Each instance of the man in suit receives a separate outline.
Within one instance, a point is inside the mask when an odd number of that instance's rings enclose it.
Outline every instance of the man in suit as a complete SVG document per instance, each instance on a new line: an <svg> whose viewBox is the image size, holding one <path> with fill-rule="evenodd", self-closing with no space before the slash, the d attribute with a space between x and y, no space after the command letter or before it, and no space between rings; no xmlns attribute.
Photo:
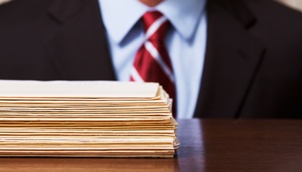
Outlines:
<svg viewBox="0 0 302 172"><path fill-rule="evenodd" d="M302 49L300 48L302 40L302 15L270 0L213 0L163 1L159 0L153 1L143 0L139 1L127 0L69 0L15 0L0 7L0 79L40 80L126 80L129 76L129 68L138 45L142 43L143 38L140 21L137 16L138 10L141 14L151 8L159 10L170 18L172 25L167 40L167 48L171 57L176 77L178 118L302 118ZM116 15L130 17L124 11L131 13L133 26L128 26L128 22L112 22L121 27L116 29L110 24ZM125 29L127 25L129 33L124 33ZM182 18L180 22L175 19ZM113 2L118 6L112 6Z"/></svg>

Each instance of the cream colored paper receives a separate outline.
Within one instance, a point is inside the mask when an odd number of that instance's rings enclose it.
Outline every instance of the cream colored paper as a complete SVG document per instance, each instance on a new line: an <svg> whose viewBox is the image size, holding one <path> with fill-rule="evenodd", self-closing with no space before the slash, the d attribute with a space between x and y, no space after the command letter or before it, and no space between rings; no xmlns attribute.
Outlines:
<svg viewBox="0 0 302 172"><path fill-rule="evenodd" d="M159 84L155 83L138 83L103 81L6 81L0 80L0 156L67 157L158 157L165 158L174 156L175 152L179 145L176 134L177 123L172 117L170 101L169 97Z"/></svg>

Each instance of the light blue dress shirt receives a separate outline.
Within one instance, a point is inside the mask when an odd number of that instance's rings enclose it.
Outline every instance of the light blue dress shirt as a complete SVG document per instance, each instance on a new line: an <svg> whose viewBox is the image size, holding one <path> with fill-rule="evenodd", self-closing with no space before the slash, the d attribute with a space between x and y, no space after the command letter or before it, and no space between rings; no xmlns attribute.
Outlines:
<svg viewBox="0 0 302 172"><path fill-rule="evenodd" d="M165 0L155 7L151 8L143 4L137 0L99 0L102 15L107 33L113 63L118 80L123 81L129 81L130 75L130 70L133 64L134 58L137 51L143 43L144 39L144 35L142 25L139 21L142 15L149 10L158 10L166 16L172 25L168 33L166 40L167 49L172 62L176 83L177 105L177 119L192 118L195 108L198 96L202 73L206 46L207 21L205 10L206 0Z"/></svg>

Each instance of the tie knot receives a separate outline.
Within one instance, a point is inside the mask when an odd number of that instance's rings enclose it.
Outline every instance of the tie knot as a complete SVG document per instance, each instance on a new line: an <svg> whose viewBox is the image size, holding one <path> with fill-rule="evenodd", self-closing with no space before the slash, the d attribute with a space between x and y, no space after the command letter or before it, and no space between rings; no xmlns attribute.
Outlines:
<svg viewBox="0 0 302 172"><path fill-rule="evenodd" d="M168 27L168 21L166 17L161 13L158 11L149 11L145 13L142 18L143 22L146 39L149 40L163 41Z"/></svg>

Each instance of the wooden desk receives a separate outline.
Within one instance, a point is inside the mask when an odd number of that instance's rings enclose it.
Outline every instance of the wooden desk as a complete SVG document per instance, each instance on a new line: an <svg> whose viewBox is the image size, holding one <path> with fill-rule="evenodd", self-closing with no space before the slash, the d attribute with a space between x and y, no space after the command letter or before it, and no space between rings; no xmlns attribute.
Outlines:
<svg viewBox="0 0 302 172"><path fill-rule="evenodd" d="M182 171L186 172L203 171L212 171L216 172L225 171L242 171L246 172L253 171L258 172L263 171L267 172L271 171L274 172L283 171L287 172L296 171L302 171L302 120L200 120L181 120L178 133L181 144L180 148L177 153L177 157L170 159L119 159L97 158L0 158L0 171L7 171L22 172L35 171L39 172L46 171L64 172L69 171L75 172L114 171L136 171L143 172L154 171L158 172L165 171Z"/></svg>

